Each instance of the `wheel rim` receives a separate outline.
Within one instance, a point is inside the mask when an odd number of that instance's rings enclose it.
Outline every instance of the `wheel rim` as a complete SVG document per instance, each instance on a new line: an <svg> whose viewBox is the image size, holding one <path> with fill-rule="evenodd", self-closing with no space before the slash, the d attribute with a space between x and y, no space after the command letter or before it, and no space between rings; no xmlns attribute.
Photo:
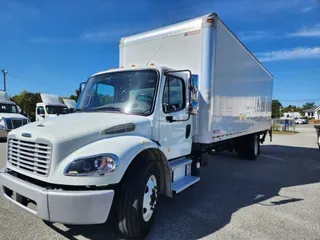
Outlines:
<svg viewBox="0 0 320 240"><path fill-rule="evenodd" d="M254 146L254 153L256 157L258 154L258 139L256 136Z"/></svg>
<svg viewBox="0 0 320 240"><path fill-rule="evenodd" d="M157 202L157 180L155 176L153 175L152 174L149 178L145 187L144 195L143 200L143 206L142 210L143 216L144 221L148 222L151 218L154 212L155 207Z"/></svg>

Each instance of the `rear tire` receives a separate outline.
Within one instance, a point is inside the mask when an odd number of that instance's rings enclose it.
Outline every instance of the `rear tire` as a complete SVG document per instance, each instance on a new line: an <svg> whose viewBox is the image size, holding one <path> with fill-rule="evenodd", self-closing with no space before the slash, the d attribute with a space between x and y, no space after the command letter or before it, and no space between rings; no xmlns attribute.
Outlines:
<svg viewBox="0 0 320 240"><path fill-rule="evenodd" d="M250 135L242 137L238 142L237 153L238 151L238 157L242 159L255 160L257 159L260 153L260 144L259 135L255 134L251 135Z"/></svg>
<svg viewBox="0 0 320 240"><path fill-rule="evenodd" d="M158 190L160 182L159 172L155 162L146 162L147 165L141 168L135 168L128 172L123 180L117 199L118 200L117 211L117 225L119 230L125 237L137 239L144 239L151 229L156 215L158 203Z"/></svg>
<svg viewBox="0 0 320 240"><path fill-rule="evenodd" d="M258 157L260 153L260 145L259 136L257 135L251 135L248 140L249 140L248 145L247 159L250 160L257 160Z"/></svg>

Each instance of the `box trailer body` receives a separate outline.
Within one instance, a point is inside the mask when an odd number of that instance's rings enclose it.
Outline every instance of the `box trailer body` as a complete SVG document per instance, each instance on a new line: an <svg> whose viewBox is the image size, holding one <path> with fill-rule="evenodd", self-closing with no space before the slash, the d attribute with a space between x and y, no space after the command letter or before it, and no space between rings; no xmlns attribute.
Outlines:
<svg viewBox="0 0 320 240"><path fill-rule="evenodd" d="M127 237L143 240L150 230L154 220L160 194L171 197L200 181L200 169L208 164L208 155L214 151L228 150L237 152L240 158L256 160L260 152L259 148L271 126L272 76L219 19L216 14L209 14L202 17L129 37L122 38L120 42L120 67L92 75L85 84L80 84L81 93L74 112L64 116L48 118L11 131L8 136L7 158L5 171L0 172L0 186L8 200L25 210L47 221L68 224L101 224L107 220L110 210L114 208L114 220L118 229ZM31 202L36 203L36 209L30 209L27 204ZM45 102L55 102L51 99Z"/></svg>
<svg viewBox="0 0 320 240"><path fill-rule="evenodd" d="M66 105L70 112L74 112L73 111L76 107L76 101L73 99L68 99L64 98L63 101L65 105Z"/></svg>
<svg viewBox="0 0 320 240"><path fill-rule="evenodd" d="M273 77L266 69L214 13L205 16L133 36L124 38L120 41L120 66L124 67L139 66L147 66L151 63L155 65L166 66L175 69L188 69L194 74L199 75L199 113L196 117L196 132L192 140L197 143L209 143L233 138L268 129L271 127L271 112Z"/></svg>

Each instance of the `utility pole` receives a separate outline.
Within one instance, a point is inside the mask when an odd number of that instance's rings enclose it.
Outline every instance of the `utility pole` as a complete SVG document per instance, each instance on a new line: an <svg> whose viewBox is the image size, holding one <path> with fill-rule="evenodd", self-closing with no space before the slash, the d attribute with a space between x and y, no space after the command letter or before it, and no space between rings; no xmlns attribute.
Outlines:
<svg viewBox="0 0 320 240"><path fill-rule="evenodd" d="M3 69L1 70L3 74L4 84L4 91L6 91L6 74L9 72L5 69Z"/></svg>
<svg viewBox="0 0 320 240"><path fill-rule="evenodd" d="M281 114L282 108L280 105L279 110L280 114L279 119L281 118Z"/></svg>

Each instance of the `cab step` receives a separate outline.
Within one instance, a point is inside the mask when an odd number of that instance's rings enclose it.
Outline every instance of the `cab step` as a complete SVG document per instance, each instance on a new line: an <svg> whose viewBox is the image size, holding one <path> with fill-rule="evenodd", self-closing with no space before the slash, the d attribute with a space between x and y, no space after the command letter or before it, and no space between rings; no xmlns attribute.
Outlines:
<svg viewBox="0 0 320 240"><path fill-rule="evenodd" d="M192 176L187 176L184 178L179 180L174 183L173 183L172 187L172 191L176 192L174 193L179 193L192 185L200 181L200 177Z"/></svg>
<svg viewBox="0 0 320 240"><path fill-rule="evenodd" d="M172 191L176 193L179 193L194 184L200 180L200 177L196 176L191 176L192 159L185 157L177 159L176 159L170 162L169 163L171 169L172 183Z"/></svg>

